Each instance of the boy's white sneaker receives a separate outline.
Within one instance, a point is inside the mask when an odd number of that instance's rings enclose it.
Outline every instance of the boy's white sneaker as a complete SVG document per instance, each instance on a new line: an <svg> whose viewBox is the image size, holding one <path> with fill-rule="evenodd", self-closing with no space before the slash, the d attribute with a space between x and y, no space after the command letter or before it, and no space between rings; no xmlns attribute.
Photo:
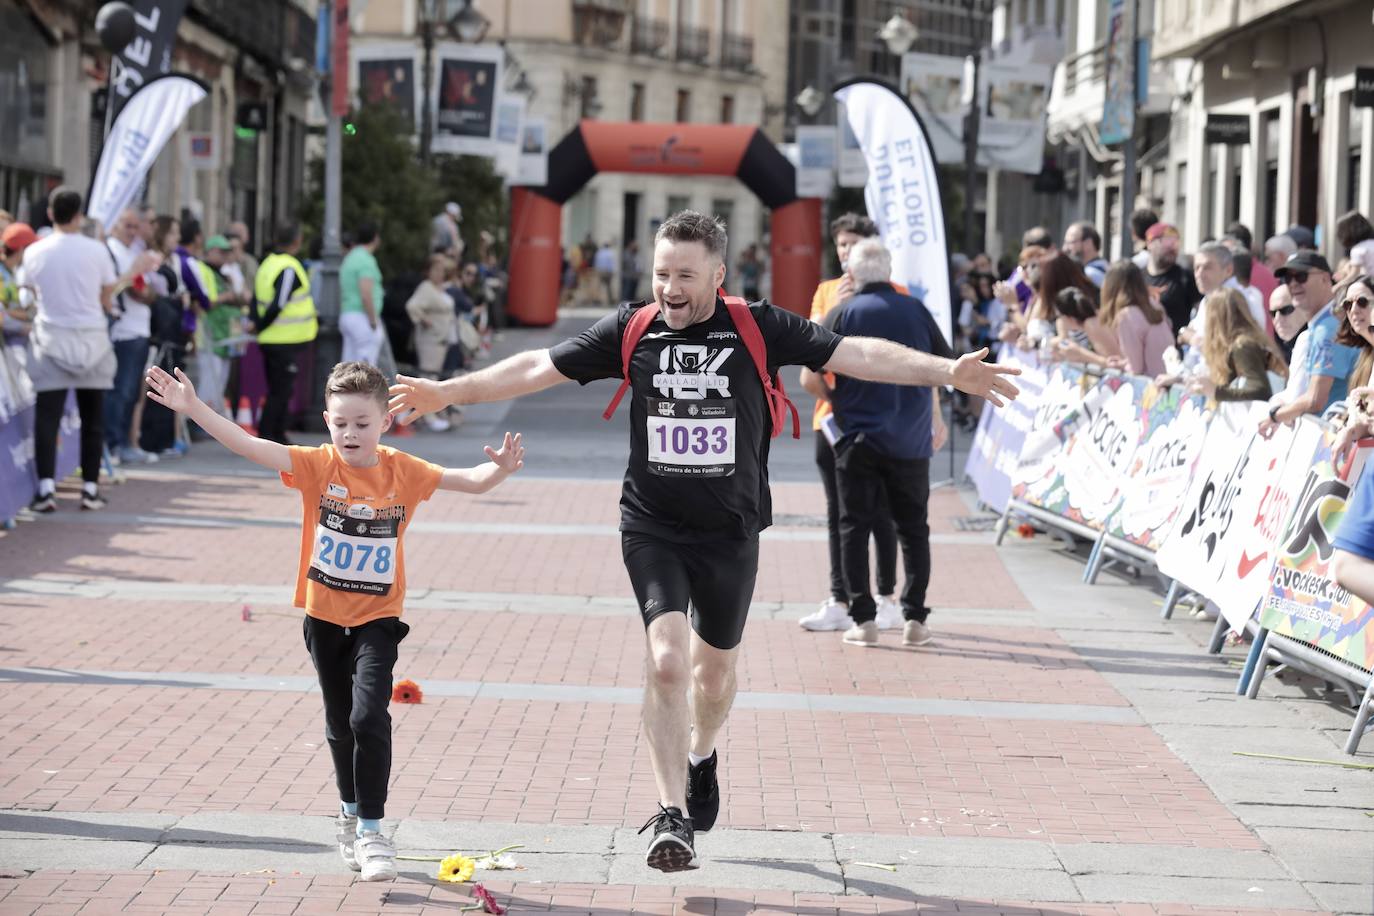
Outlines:
<svg viewBox="0 0 1374 916"><path fill-rule="evenodd" d="M353 848L363 881L381 881L392 880L397 877L395 846L389 838L378 832L368 831L357 837Z"/></svg>
<svg viewBox="0 0 1374 916"><path fill-rule="evenodd" d="M340 855L345 864L353 871L361 871L355 852L355 844L357 840L357 816L340 813L336 819L336 833Z"/></svg>

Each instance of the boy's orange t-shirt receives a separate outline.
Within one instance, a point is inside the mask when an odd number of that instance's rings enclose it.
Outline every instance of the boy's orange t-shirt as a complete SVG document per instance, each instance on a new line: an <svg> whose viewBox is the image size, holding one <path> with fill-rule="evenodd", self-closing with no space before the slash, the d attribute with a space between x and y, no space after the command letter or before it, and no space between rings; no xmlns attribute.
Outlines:
<svg viewBox="0 0 1374 916"><path fill-rule="evenodd" d="M419 504L432 496L440 481L444 468L387 446L377 446L378 464L359 469L347 465L330 444L316 447L290 446L292 470L281 474L283 484L301 492L303 519L298 573L294 604L313 617L345 627L359 626L374 619L401 616L405 589L403 534Z"/></svg>

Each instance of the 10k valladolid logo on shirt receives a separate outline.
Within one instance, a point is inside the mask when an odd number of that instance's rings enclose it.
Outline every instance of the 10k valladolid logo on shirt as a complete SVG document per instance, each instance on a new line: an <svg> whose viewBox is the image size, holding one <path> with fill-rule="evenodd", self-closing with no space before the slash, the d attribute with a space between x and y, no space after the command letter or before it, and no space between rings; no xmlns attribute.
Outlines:
<svg viewBox="0 0 1374 916"><path fill-rule="evenodd" d="M660 353L659 362L660 373L653 375L653 384L665 397L686 400L707 398L707 391L717 391L719 397L731 397L728 374L719 374L735 348L729 347L714 347L704 344L675 344L664 348Z"/></svg>

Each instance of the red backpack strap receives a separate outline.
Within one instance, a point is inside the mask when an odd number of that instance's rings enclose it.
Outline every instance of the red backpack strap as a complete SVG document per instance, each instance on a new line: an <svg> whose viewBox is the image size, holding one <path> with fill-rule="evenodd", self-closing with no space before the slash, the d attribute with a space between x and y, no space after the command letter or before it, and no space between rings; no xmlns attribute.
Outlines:
<svg viewBox="0 0 1374 916"><path fill-rule="evenodd" d="M630 364L636 346L659 311L657 304L650 303L640 307L631 317L622 335L621 348L623 381L603 414L603 419L610 420L630 385Z"/></svg>
<svg viewBox="0 0 1374 916"><path fill-rule="evenodd" d="M745 300L740 297L725 295L721 290L721 295L738 333L755 366L766 395L772 423L771 436L778 437L784 429L787 412L791 414L794 439L800 439L799 415L796 407L787 397L780 377L770 375L768 371L766 346L760 329Z"/></svg>

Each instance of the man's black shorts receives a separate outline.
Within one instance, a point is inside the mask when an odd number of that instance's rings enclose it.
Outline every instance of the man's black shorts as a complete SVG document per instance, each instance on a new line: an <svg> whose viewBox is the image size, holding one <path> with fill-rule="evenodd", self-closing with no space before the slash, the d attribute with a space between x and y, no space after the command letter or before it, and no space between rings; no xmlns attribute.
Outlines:
<svg viewBox="0 0 1374 916"><path fill-rule="evenodd" d="M702 543L679 543L636 532L622 532L622 549L624 560L646 628L658 615L673 612L690 613L693 628L706 643L721 650L733 649L740 643L753 593L758 567L758 538L726 539Z"/></svg>

